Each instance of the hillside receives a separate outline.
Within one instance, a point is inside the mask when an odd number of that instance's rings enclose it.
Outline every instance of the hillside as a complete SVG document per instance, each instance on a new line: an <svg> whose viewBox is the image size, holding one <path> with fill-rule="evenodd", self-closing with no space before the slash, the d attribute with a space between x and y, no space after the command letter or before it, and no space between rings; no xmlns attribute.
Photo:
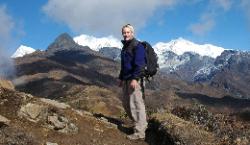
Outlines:
<svg viewBox="0 0 250 145"><path fill-rule="evenodd" d="M151 82L147 84L146 95L146 104L149 123L145 141L133 142L127 140L125 136L131 132L129 128L131 124L123 110L119 97L121 96L120 90L117 86L117 77L120 67L119 63L87 47L77 45L68 34L62 34L51 43L46 51L38 51L15 59L16 77L10 79L14 83L14 87L5 83L1 83L9 86L8 89L1 89L1 100L3 103L0 114L9 120L17 120L18 124L22 124L30 130L32 136L41 138L40 143L48 141L55 142L59 144L67 143L67 139L73 144L86 144L90 145L99 144L147 144L151 145L174 144L248 144L250 134L249 113L250 100L245 99L241 99L233 97L221 87L217 87L212 86L208 83L191 83L179 79L175 73L169 75L159 72L155 78ZM69 109L64 109L56 107L51 109L45 109L53 112L45 120L43 114L41 117L45 122L45 127L35 123L31 129L28 125L29 121L33 122L31 118L21 119L22 117L16 115L19 110L27 110L31 106L35 106L43 108L33 104L48 104L48 98L50 103L54 101L64 103ZM49 119L61 118L60 115L70 118L73 123L77 126L79 132L73 135L63 135L53 130L48 131L51 138L40 131L45 129ZM9 141L5 132L1 137L4 143ZM116 127L110 130L105 127L105 123ZM37 121L41 118L34 114L30 116ZM19 93L28 96L24 93L32 94L27 97L20 97ZM7 126L7 131L10 126L7 121L3 126ZM115 134L111 141L106 140L114 134ZM83 116L79 116L79 112L83 112ZM3 133L6 128L0 128ZM95 130L95 126L102 127ZM35 131L37 126L39 134ZM19 101L13 101L19 97ZM19 125L16 129L22 129ZM17 108L10 108L14 105ZM91 131L92 135L87 134ZM11 96L8 100L7 96ZM100 120L100 124L96 125ZM11 103L18 103L15 105Z"/></svg>

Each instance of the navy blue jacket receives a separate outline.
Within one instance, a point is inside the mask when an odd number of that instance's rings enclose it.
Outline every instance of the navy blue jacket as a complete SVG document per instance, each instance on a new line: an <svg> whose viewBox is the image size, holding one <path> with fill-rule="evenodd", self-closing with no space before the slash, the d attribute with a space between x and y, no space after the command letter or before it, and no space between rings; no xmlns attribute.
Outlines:
<svg viewBox="0 0 250 145"><path fill-rule="evenodd" d="M123 45L124 45L121 52L121 69L119 77L120 80L130 80L135 79L137 80L142 77L146 63L145 49L143 45L137 40L135 38L129 41L122 41Z"/></svg>

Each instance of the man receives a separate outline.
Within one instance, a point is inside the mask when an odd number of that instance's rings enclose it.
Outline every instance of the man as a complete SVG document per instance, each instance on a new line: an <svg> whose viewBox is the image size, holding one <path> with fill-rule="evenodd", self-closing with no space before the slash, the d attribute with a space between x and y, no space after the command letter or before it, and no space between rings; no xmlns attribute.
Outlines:
<svg viewBox="0 0 250 145"><path fill-rule="evenodd" d="M144 87L143 82L143 78L144 68L146 64L146 61L145 50L143 46L139 41L134 38L134 28L129 24L128 24L122 27L122 35L124 39L122 40L123 46L121 53L121 69L119 77L120 81L120 86L124 87L123 88L123 95L122 102L125 110L128 115L133 122L134 124L134 132L133 134L128 136L128 138L132 140L141 139L145 138L145 131L147 127L146 114L144 101L143 97L144 93L143 91Z"/></svg>

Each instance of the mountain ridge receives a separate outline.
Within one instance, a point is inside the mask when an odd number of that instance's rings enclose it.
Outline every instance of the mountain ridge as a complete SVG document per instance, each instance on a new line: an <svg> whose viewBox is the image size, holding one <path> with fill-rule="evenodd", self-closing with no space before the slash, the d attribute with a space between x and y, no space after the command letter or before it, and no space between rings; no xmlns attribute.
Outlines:
<svg viewBox="0 0 250 145"><path fill-rule="evenodd" d="M222 51L227 49L221 47L215 46L211 44L206 44L200 45L185 39L181 37L180 37L167 42L159 42L153 45L157 54L161 55L166 51L171 51L178 55L181 55L186 52L192 52L200 54L202 56L209 56L214 58L219 55ZM96 51L100 51L101 48L108 47L112 47L121 49L122 47L120 40L112 36L98 38L96 37L83 34L76 36L72 39L78 44L83 46L87 46L93 50ZM69 34L64 33L60 35L67 35Z"/></svg>
<svg viewBox="0 0 250 145"><path fill-rule="evenodd" d="M186 61L174 69L177 70L169 73L160 72L148 83L146 83L145 94L145 101L149 117L149 125L145 141L140 143L152 145L165 144L204 144L208 143L213 144L232 144L236 142L239 144L249 144L249 108L250 100L237 95L237 93L244 95L244 91L248 91L247 85L248 77L248 61L248 54L243 54L229 51L225 51L217 61L210 57L205 56L201 56L195 53L187 52L179 56L170 51L169 58L174 58ZM53 102L48 99L56 100L67 104L78 110L90 112L94 114L95 119L102 119L107 120L113 123L130 125L127 116L124 112L120 98L122 96L121 91L117 84L117 79L120 68L119 62L108 58L96 51L92 50L88 47L72 43L72 38L65 37L60 35L48 46L52 46L49 50L33 53L24 57L14 59L16 70L16 78L13 80L16 90L31 94L39 99ZM13 101L20 99L0 88L0 108L1 115L10 119L12 116L19 117L14 113L21 109L21 113L26 114L30 114L29 112L25 113L26 108L44 103L33 104L36 102L23 97L29 102L22 104L23 100ZM91 123L86 125L86 123L70 112L62 115L63 112L49 109L49 120L45 119L44 124L51 123L51 119L61 118L61 116L74 115L70 118L78 118L73 122L80 130L88 132L80 132L78 141L82 143L85 136L87 141L98 140L100 136L88 136L89 134L101 131L99 126ZM223 64L220 70L212 77L212 81L189 82L179 78L188 74L192 74L202 66L210 65L210 62L217 65ZM71 140L67 138L62 138L55 133L57 139L53 141L62 144L70 144ZM102 130L99 135L111 132ZM94 132L86 130L87 127L94 129ZM8 103L19 103L20 105L11 105ZM101 139L100 144L104 144L108 140L102 141ZM239 77L243 84L236 81ZM66 38L60 42L60 37ZM118 140L112 144L118 144ZM7 113L12 111L11 116ZM122 132L128 133L123 130L118 130ZM238 85L242 88L234 87ZM0 134L2 129L0 125ZM14 106L15 111L11 107ZM232 78L232 75L237 77ZM203 58L206 57L207 61Z"/></svg>
<svg viewBox="0 0 250 145"><path fill-rule="evenodd" d="M248 72L249 68L248 65L250 56L248 52L240 52L233 50L224 50L222 54L216 58L217 59L207 56L202 56L196 53L192 52L186 52L181 55L178 55L171 51L165 51L163 56L165 60L161 59L159 60L162 65L160 71L162 75L169 76L174 79L182 81L186 81L188 83L200 83L205 86L211 88L220 90L224 93L219 93L226 95L230 94L237 97L244 98L250 98L250 94L248 93L249 85L247 85L248 78L244 79L244 75L249 76ZM88 70L90 70L96 73L96 78L99 74L100 76L99 72L105 72L105 76L113 77L117 77L119 70L119 61L115 62L114 60L119 60L120 53L118 48L105 47L100 49L99 51L95 51L87 46L82 46L76 43L69 35L64 33L64 34L58 36L55 41L50 44L48 48L43 54L44 58L50 60L46 63L46 67L52 66L49 62L53 61L53 65L57 65L57 63L71 67L75 66L82 65L81 63L87 62L82 69L85 68L92 68ZM117 69L116 71L102 69L102 67L107 67L111 61L113 67ZM203 93L211 94L208 90ZM245 71L241 73L241 66ZM237 77L241 77L240 81L237 81ZM223 79L222 80L223 76L227 76L227 79ZM86 70L79 70L83 72L87 72ZM235 77L228 77L233 74ZM101 62L105 62L107 64L102 64ZM66 68L61 66L57 68ZM105 78L104 80L106 83L108 82ZM89 72L87 76L91 76ZM161 84L160 81L156 83ZM97 60L96 62L91 60ZM77 78L79 75L77 72ZM65 60L67 58L70 60ZM42 67L38 69L43 69ZM113 80L114 83L114 79L110 79Z"/></svg>

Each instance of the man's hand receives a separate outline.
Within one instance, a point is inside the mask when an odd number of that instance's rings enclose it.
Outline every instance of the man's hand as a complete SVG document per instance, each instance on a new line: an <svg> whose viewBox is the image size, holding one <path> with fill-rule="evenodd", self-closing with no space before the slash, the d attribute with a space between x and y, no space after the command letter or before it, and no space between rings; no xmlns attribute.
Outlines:
<svg viewBox="0 0 250 145"><path fill-rule="evenodd" d="M133 79L130 84L130 87L134 89L135 89L137 85L139 85L137 81L138 80L135 80Z"/></svg>

